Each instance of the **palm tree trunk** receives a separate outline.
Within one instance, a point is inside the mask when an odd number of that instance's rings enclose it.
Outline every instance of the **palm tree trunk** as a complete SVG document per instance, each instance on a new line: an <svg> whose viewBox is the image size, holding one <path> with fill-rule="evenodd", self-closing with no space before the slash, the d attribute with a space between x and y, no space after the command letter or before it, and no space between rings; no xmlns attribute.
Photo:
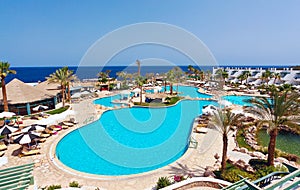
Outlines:
<svg viewBox="0 0 300 190"><path fill-rule="evenodd" d="M71 99L70 88L70 83L68 81L68 99L69 103L71 103Z"/></svg>
<svg viewBox="0 0 300 190"><path fill-rule="evenodd" d="M3 99L3 103L4 111L8 111L6 112L10 111L8 109L8 104L7 97L6 88L5 79L3 76L1 79L2 91Z"/></svg>
<svg viewBox="0 0 300 190"><path fill-rule="evenodd" d="M166 80L164 81L164 85L165 89L164 87L164 93L166 93L166 88L167 84L166 86Z"/></svg>
<svg viewBox="0 0 300 190"><path fill-rule="evenodd" d="M61 87L62 101L62 107L65 107L65 88L63 84Z"/></svg>
<svg viewBox="0 0 300 190"><path fill-rule="evenodd" d="M142 103L142 86L140 86L140 106Z"/></svg>
<svg viewBox="0 0 300 190"><path fill-rule="evenodd" d="M268 147L268 165L270 166L274 166L275 149L276 145L276 138L278 133L277 128L273 130L270 133L270 139Z"/></svg>
<svg viewBox="0 0 300 190"><path fill-rule="evenodd" d="M170 94L173 95L173 85L174 84L170 83Z"/></svg>
<svg viewBox="0 0 300 190"><path fill-rule="evenodd" d="M227 155L228 139L227 135L225 134L223 134L223 150L222 155L221 168L221 172L224 172L226 168Z"/></svg>

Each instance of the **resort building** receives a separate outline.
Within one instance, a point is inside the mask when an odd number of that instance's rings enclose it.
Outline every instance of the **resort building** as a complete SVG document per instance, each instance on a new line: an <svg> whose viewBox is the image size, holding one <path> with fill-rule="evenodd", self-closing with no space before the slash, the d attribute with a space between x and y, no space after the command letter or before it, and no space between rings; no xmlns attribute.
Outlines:
<svg viewBox="0 0 300 190"><path fill-rule="evenodd" d="M40 105L48 106L49 109L54 109L56 104L55 100L55 96L54 96L46 91L36 88L25 83L15 78L6 85L7 96L9 111L16 113L18 115L30 115L33 110L31 109L37 106ZM0 107L0 111L4 111L3 105L2 88L0 91L0 100L1 98Z"/></svg>
<svg viewBox="0 0 300 190"><path fill-rule="evenodd" d="M260 68L252 68L222 67L215 67L214 66L212 75L214 78L217 74L216 75L217 70L222 69L224 69L228 74L228 78L225 80L229 82L236 83L241 82L239 78L239 76L243 74L244 71L248 71L250 72L250 76L246 80L242 81L243 84L258 85L260 85L267 82L262 77L264 72L266 72L266 69ZM268 84L272 84L279 85L285 84L300 85L300 70L294 70L291 68L275 69L277 68L271 68L268 70L272 73L280 73L279 77L272 77L268 80Z"/></svg>

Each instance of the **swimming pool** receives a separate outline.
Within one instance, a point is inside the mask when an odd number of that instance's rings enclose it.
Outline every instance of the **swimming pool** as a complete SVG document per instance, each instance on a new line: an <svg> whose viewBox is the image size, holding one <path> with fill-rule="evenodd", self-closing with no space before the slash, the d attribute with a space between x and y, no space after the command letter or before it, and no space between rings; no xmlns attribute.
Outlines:
<svg viewBox="0 0 300 190"><path fill-rule="evenodd" d="M193 98L208 98L212 96L210 95L209 95L201 93L198 92L198 88L189 86L178 86L179 97L180 96L189 96ZM146 93L154 93L154 91L153 89L149 89L144 91L146 91ZM175 84L173 87L173 92L175 92L177 91L177 87ZM170 91L170 86L166 86L167 91ZM160 91L160 92L164 92L164 85L161 90Z"/></svg>
<svg viewBox="0 0 300 190"><path fill-rule="evenodd" d="M175 161L184 154L187 148L193 120L197 115L201 114L203 106L216 103L209 101L199 101L183 100L174 106L166 108L126 108L104 112L99 120L84 127L75 130L63 138L58 144L56 150L56 154L58 159L67 166L79 171L93 174L108 175L124 175L140 173L156 169L164 166Z"/></svg>
<svg viewBox="0 0 300 190"><path fill-rule="evenodd" d="M178 91L180 92L179 96L189 96L193 98L208 98L212 96L210 95L209 95L201 93L198 92L198 88L194 87L186 86L178 86ZM94 101L94 104L97 104L102 105L108 107L116 107L114 106L120 107L120 104L113 103L114 100L118 100L121 99L121 95L120 94L116 94L118 95L115 95L98 99ZM147 93L152 93L155 91L148 89L150 90L146 90ZM173 88L176 92L177 87L173 85ZM167 90L171 89L169 88L171 87L167 86ZM163 92L164 87L161 88L163 88L162 90ZM131 96L133 95L132 93Z"/></svg>
<svg viewBox="0 0 300 190"><path fill-rule="evenodd" d="M244 106L251 106L251 103L247 103L244 101L249 100L253 98L253 96L239 96L233 95L229 95L227 96L223 96L222 99L229 101L234 104Z"/></svg>
<svg viewBox="0 0 300 190"><path fill-rule="evenodd" d="M102 105L108 107L110 107L119 106L119 105L112 102L112 101L121 99L121 95L119 94L111 96L110 96L98 99L94 101L94 104L97 104Z"/></svg>

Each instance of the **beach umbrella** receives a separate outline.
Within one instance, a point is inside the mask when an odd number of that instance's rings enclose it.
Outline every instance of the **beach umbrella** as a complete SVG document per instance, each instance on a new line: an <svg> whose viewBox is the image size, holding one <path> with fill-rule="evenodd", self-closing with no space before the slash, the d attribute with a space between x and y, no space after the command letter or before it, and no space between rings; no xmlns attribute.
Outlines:
<svg viewBox="0 0 300 190"><path fill-rule="evenodd" d="M4 125L4 126L0 128L0 135L7 135L12 133L18 130L19 129L8 125Z"/></svg>
<svg viewBox="0 0 300 190"><path fill-rule="evenodd" d="M214 114L212 113L218 109L216 107L212 105L208 105L208 106L203 109L202 108L202 113L205 114Z"/></svg>
<svg viewBox="0 0 300 190"><path fill-rule="evenodd" d="M232 103L230 101L226 100L222 100L218 102L220 103L219 104L224 106L227 107L232 105Z"/></svg>
<svg viewBox="0 0 300 190"><path fill-rule="evenodd" d="M74 94L70 97L75 99L76 98L80 98L81 97L81 93L76 93Z"/></svg>
<svg viewBox="0 0 300 190"><path fill-rule="evenodd" d="M162 89L163 88L159 86L155 86L154 89L158 89L156 90L161 91Z"/></svg>
<svg viewBox="0 0 300 190"><path fill-rule="evenodd" d="M36 111L42 111L48 109L48 106L40 105L39 105L35 107L31 110Z"/></svg>
<svg viewBox="0 0 300 190"><path fill-rule="evenodd" d="M44 131L46 127L46 125L43 125L33 124L31 125L26 127L21 130L22 132L37 131Z"/></svg>
<svg viewBox="0 0 300 190"><path fill-rule="evenodd" d="M239 85L239 88L247 88L247 86L246 86L242 84L243 85Z"/></svg>
<svg viewBox="0 0 300 190"><path fill-rule="evenodd" d="M15 113L11 112L4 112L6 111L0 113L0 118L10 118L14 116L15 115L17 115Z"/></svg>
<svg viewBox="0 0 300 190"><path fill-rule="evenodd" d="M120 92L120 94L127 95L129 95L131 92L128 90L124 90Z"/></svg>
<svg viewBox="0 0 300 190"><path fill-rule="evenodd" d="M35 123L35 124L40 125L49 125L57 123L56 122L56 121L53 117L49 116L48 118L45 118L41 120L39 120L36 122Z"/></svg>
<svg viewBox="0 0 300 190"><path fill-rule="evenodd" d="M23 144L27 144L31 142L33 140L39 137L40 137L40 133L34 132L32 131L28 131L30 132L23 133L15 137L14 142L16 143Z"/></svg>
<svg viewBox="0 0 300 190"><path fill-rule="evenodd" d="M140 88L134 88L136 89L132 90L132 92L139 93L141 91Z"/></svg>

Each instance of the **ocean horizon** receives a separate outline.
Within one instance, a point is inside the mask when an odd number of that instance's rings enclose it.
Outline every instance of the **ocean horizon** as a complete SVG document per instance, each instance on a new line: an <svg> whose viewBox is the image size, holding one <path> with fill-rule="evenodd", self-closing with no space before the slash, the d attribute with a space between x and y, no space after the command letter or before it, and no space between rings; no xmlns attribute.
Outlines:
<svg viewBox="0 0 300 190"><path fill-rule="evenodd" d="M16 70L18 74L11 74L6 77L6 83L10 82L12 79L16 78L26 83L32 83L40 81L45 81L48 76L53 73L58 69L63 67L58 66L48 67L11 67L11 69ZM97 78L97 73L102 72L106 70L111 70L110 77L117 77L116 73L121 71L125 71L129 73L133 73L137 72L137 66L107 66L103 67L87 66L82 67L74 66L69 66L69 69L74 71L74 73L80 80L87 79ZM164 73L172 69L175 66L141 66L141 74L144 75L147 73ZM271 65L261 65L257 66L253 65L232 66L228 65L220 65L220 67L227 67L250 68L261 68L265 69L270 68L279 68L277 69L291 67L290 65L285 66ZM197 67L204 71L211 70L212 72L213 66L205 66L201 67ZM185 73L188 69L188 64L183 66L179 66Z"/></svg>

